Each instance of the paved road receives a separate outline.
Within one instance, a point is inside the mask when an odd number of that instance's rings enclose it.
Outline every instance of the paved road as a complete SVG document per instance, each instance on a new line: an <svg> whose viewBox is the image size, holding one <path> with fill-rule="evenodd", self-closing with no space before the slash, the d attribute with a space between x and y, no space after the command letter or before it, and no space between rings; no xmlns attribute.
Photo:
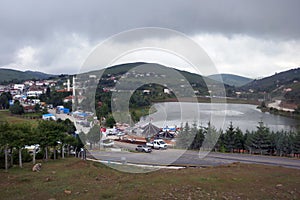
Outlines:
<svg viewBox="0 0 300 200"><path fill-rule="evenodd" d="M117 148L115 151L90 151L90 152L94 158L107 161L113 161L122 162L125 160L129 163L145 164L154 165L172 165L195 166L213 166L233 163L234 162L248 163L255 164L261 164L286 167L300 169L300 160L298 159L268 156L241 154L219 153L212 152L208 153L205 157L201 158L199 156L199 152L195 151L187 151L175 149L159 150L155 150L151 153L138 153L127 151L120 151L119 152ZM130 150L134 149L136 145L124 144L117 142L115 146L125 148Z"/></svg>

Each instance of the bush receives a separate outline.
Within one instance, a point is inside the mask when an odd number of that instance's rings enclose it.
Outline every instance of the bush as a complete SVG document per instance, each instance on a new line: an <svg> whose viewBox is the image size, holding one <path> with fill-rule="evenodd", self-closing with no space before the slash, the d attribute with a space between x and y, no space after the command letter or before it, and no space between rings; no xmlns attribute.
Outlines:
<svg viewBox="0 0 300 200"><path fill-rule="evenodd" d="M22 152L22 162L30 162L32 161L32 157L26 149L23 149ZM3 169L5 168L5 158L4 154L3 149L1 149L0 154L0 168ZM14 149L13 152L13 164L15 165L19 164L19 157L18 150ZM9 164L11 164L11 157L12 156L8 155L8 166L11 167L13 167Z"/></svg>
<svg viewBox="0 0 300 200"><path fill-rule="evenodd" d="M36 159L40 160L44 158L44 151L43 150L39 151L36 155Z"/></svg>
<svg viewBox="0 0 300 200"><path fill-rule="evenodd" d="M22 162L31 162L32 160L32 155L29 155L31 154L27 151L29 150L23 149L22 150ZM19 154L17 149L14 149L13 152L13 161L14 165L19 163Z"/></svg>

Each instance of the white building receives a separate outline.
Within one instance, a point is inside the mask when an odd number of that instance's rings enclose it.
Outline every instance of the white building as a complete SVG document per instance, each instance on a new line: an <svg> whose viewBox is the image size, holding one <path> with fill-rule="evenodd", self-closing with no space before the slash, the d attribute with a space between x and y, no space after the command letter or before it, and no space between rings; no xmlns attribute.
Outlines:
<svg viewBox="0 0 300 200"><path fill-rule="evenodd" d="M170 94L171 93L170 89L166 88L164 90L165 95L166 94Z"/></svg>
<svg viewBox="0 0 300 200"><path fill-rule="evenodd" d="M13 89L14 89L18 90L23 91L25 86L24 84L14 84Z"/></svg>
<svg viewBox="0 0 300 200"><path fill-rule="evenodd" d="M43 81L39 82L41 81L36 81L35 84L37 86L43 86L45 83Z"/></svg>
<svg viewBox="0 0 300 200"><path fill-rule="evenodd" d="M146 94L150 94L152 92L149 90L143 90L143 93Z"/></svg>
<svg viewBox="0 0 300 200"><path fill-rule="evenodd" d="M89 78L95 78L96 80L97 76L95 75L89 75Z"/></svg>
<svg viewBox="0 0 300 200"><path fill-rule="evenodd" d="M26 93L28 97L37 97L41 95L42 93L43 95L43 91L41 90L32 90L34 91L29 91Z"/></svg>

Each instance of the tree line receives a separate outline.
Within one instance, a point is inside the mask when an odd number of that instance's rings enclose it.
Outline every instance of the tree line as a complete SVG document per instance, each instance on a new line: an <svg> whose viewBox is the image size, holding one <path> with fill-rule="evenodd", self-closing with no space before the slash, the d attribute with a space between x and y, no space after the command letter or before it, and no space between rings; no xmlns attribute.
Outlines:
<svg viewBox="0 0 300 200"><path fill-rule="evenodd" d="M37 157L46 161L51 158L56 159L60 156L63 158L67 155L71 155L70 154L72 148L76 153L84 146L80 139L78 135L75 134L76 128L73 123L69 119L63 120L60 119L56 121L48 120L40 120L37 125L28 123L17 123L15 124L6 122L0 123L0 167L7 169L13 165L16 159L14 159L17 154L19 167L22 167L22 163L25 161L31 161L35 163ZM29 155L28 150L24 147L32 145L36 147L33 150L32 155ZM38 148L41 151L37 152Z"/></svg>
<svg viewBox="0 0 300 200"><path fill-rule="evenodd" d="M263 122L259 122L255 131L248 131L243 132L239 127L234 127L232 122L225 131L221 130L217 130L210 122L206 127L201 126L200 129L195 123L190 126L187 122L181 129L176 140L176 147L195 150L210 150L222 152L241 153L257 154L266 155L287 156L300 157L300 131L271 131Z"/></svg>

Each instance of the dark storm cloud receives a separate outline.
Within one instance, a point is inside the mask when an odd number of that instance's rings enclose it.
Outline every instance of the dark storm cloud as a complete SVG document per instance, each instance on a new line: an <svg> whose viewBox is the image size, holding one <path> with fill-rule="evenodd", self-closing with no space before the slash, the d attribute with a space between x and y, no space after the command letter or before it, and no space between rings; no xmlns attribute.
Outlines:
<svg viewBox="0 0 300 200"><path fill-rule="evenodd" d="M129 29L150 26L160 27L173 29L184 33L188 35L193 35L201 33L211 33L222 34L229 37L233 34L238 34L249 35L256 37L284 40L288 39L299 38L300 34L300 28L298 20L300 17L300 1L296 0L254 0L250 1L226 0L216 0L208 1L192 0L188 1L172 0L155 0L147 1L135 0L121 1L110 0L106 1L100 0L76 1L72 0L60 1L56 0L52 1L29 0L19 1L1 1L0 6L0 65L4 65L11 62L16 51L26 45L37 46L41 46L55 42L55 38L60 34L65 36L69 34L75 33L86 38L92 43L100 41L112 35ZM50 63L46 59L55 58L55 44L53 50L49 50L52 54L44 57L43 63Z"/></svg>
<svg viewBox="0 0 300 200"><path fill-rule="evenodd" d="M300 16L299 10L300 2L296 0L292 1L273 0L237 1L233 0L193 1L181 1L177 0L157 1L143 1L139 0L119 1L75 1L71 0L65 1L34 1L9 1L1 3L0 11L0 21L2 33L6 33L12 37L21 39L23 38L42 39L54 31L81 32L96 38L103 37L128 29L145 26L156 26L170 28L186 33L210 32L233 33L247 33L261 35L271 35L286 37L298 37L300 32L298 20Z"/></svg>

